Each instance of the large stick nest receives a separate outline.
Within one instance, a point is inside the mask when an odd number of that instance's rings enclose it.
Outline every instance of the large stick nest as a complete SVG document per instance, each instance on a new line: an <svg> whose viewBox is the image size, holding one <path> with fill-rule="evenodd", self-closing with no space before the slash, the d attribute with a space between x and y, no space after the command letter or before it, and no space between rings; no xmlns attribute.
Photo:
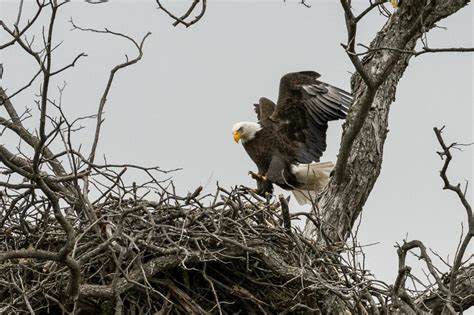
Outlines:
<svg viewBox="0 0 474 315"><path fill-rule="evenodd" d="M59 263L44 260L24 259L10 260L1 265L0 309L6 312L26 312L30 310L46 313L72 312L87 313L94 312L111 313L121 309L126 313L236 313L289 313L315 311L326 313L339 303L329 303L341 297L353 284L354 277L340 277L351 269L342 262L337 249L330 246L317 246L296 228L288 229L286 199L264 200L248 191L237 189L230 192L218 187L216 194L199 197L200 189L185 198L163 190L158 201L152 202L133 197L127 199L109 196L104 202L94 205L97 221L88 220L83 213L78 215L66 209L69 221L74 223L76 238L74 249L70 256L79 262L81 267L80 293L76 301L67 296L66 289L70 274L67 268ZM9 221L2 233L6 236L0 247L3 252L26 248L58 252L66 241L66 233L48 211L37 211L36 220ZM300 219L298 215L292 215L292 219Z"/></svg>

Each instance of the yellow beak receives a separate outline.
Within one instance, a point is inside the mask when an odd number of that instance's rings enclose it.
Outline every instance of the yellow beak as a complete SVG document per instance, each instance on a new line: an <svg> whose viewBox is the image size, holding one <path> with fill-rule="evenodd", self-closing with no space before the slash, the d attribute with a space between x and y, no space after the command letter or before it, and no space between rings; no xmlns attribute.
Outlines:
<svg viewBox="0 0 474 315"><path fill-rule="evenodd" d="M398 8L398 0L390 0L391 4L392 4L393 8L396 8L394 9Z"/></svg>
<svg viewBox="0 0 474 315"><path fill-rule="evenodd" d="M241 137L241 133L239 131L235 131L234 133L233 131L233 137L235 142L238 143L240 141Z"/></svg>

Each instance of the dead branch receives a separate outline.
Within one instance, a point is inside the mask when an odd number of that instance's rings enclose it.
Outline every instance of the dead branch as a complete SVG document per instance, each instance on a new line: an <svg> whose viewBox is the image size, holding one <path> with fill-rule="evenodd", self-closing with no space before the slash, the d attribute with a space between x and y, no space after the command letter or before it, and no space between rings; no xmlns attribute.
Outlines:
<svg viewBox="0 0 474 315"><path fill-rule="evenodd" d="M180 17L179 17L174 14L164 6L160 0L155 0L157 4L159 9L166 13L170 18L174 20L173 25L174 26L181 24L188 27L198 22L204 15L206 11L207 5L207 0L193 0L187 11ZM193 18L189 21L185 21L191 14L199 3L201 3L201 8L198 14Z"/></svg>
<svg viewBox="0 0 474 315"><path fill-rule="evenodd" d="M85 31L102 34L107 34L118 37L125 38L133 44L137 50L137 56L134 58L129 60L128 56L126 56L126 61L122 63L115 66L111 71L101 98L100 101L97 114L96 125L92 147L88 160L90 163L94 163L95 154L97 147L99 139L101 128L103 121L102 115L107 99L111 87L116 74L120 70L137 63L143 56L143 46L146 40L151 34L149 31L139 42L128 36L124 34L112 31L107 29L103 30L99 30L81 27L76 25L71 18L70 22L75 30Z"/></svg>
<svg viewBox="0 0 474 315"><path fill-rule="evenodd" d="M398 309L408 306L413 312L420 313L427 310L442 313L456 314L461 311L465 310L474 305L474 300L473 296L474 288L472 280L473 274L472 256L467 259L465 267L463 264L463 258L474 234L472 228L472 209L466 197L459 184L455 186L451 184L447 176L447 171L452 159L451 150L457 147L457 142L447 146L442 136L442 132L444 128L438 128L434 127L434 132L441 147L442 151L438 153L444 162L440 175L444 183L443 189L454 191L457 195L465 209L467 214L469 229L463 238L461 244L455 254L454 262L450 269L448 274L441 274L434 265L430 257L424 244L418 240L407 242L398 247L399 267L398 276L393 287L393 306ZM406 259L407 253L416 248L420 249L419 259L423 260L430 275L434 280L436 289L431 286L427 286L426 292L421 292L418 297L414 296L410 296L405 288L405 283L408 277L412 277L410 267L406 265Z"/></svg>
<svg viewBox="0 0 474 315"><path fill-rule="evenodd" d="M471 206L467 200L465 192L461 191L461 184L453 185L451 184L446 173L452 159L451 149L455 148L459 145L455 142L448 146L445 143L442 134L444 127L439 129L435 127L434 130L438 141L443 151L438 153L442 159L445 158L444 164L440 172L440 176L444 183L443 189L446 189L455 192L466 211L468 224L468 230L456 254L453 266L451 270L449 293L448 298L451 298L451 294L456 291L456 284L457 274L461 266L464 255L474 235L474 219Z"/></svg>

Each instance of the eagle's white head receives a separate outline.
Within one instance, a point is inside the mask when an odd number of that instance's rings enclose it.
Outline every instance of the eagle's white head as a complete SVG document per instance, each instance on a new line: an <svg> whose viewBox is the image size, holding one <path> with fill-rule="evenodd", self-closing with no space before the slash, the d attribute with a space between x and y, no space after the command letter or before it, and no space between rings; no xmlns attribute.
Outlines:
<svg viewBox="0 0 474 315"><path fill-rule="evenodd" d="M262 127L259 123L253 122L239 122L234 125L232 129L234 141L238 143L241 139L242 143L244 143L248 141L253 139L255 137L256 133L262 129Z"/></svg>

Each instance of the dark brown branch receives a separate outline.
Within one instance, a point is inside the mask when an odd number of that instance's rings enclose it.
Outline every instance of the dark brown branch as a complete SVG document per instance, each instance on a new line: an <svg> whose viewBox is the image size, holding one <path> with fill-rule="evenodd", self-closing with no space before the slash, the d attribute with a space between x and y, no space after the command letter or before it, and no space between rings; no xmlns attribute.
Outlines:
<svg viewBox="0 0 474 315"><path fill-rule="evenodd" d="M370 12L376 7L382 5L388 1L385 0L377 0L369 5L367 8L356 17L355 18L355 23L358 23L364 16Z"/></svg>
<svg viewBox="0 0 474 315"><path fill-rule="evenodd" d="M427 53L450 52L450 53L457 52L462 52L460 53L469 52L474 52L474 48L464 48L460 47L456 48L435 48L423 47L421 51L409 50L404 50L395 48L387 47L383 47L371 48L363 44L358 43L358 45L367 49L367 51L354 54L360 56L371 54L378 51L390 51L397 52L403 54L409 54L415 57Z"/></svg>
<svg viewBox="0 0 474 315"><path fill-rule="evenodd" d="M446 157L443 167L440 172L440 175L444 183L443 189L447 189L455 192L465 209L467 213L470 231L474 231L474 226L473 215L471 206L467 200L465 195L461 189L460 184L458 184L455 186L451 184L448 178L446 173L452 158L450 150L458 144L454 143L449 146L446 145L442 137L442 132L444 127L439 129L435 127L434 129L433 129L440 144L444 152L440 153L441 157Z"/></svg>
<svg viewBox="0 0 474 315"><path fill-rule="evenodd" d="M199 0L194 0L193 2L186 12L177 20L173 23L173 26L177 26L178 24L182 23L181 21L185 20L193 11L198 3L201 1ZM159 8L162 8L162 6L160 6L160 2L159 4L158 2Z"/></svg>
<svg viewBox="0 0 474 315"><path fill-rule="evenodd" d="M460 183L455 186L451 184L446 173L452 159L451 149L456 147L456 143L447 146L444 141L442 134L444 127L439 129L435 127L434 130L438 141L443 151L439 153L441 157L446 159L440 173L440 177L442 178L444 185L443 189L446 189L455 192L466 211L468 222L468 231L464 237L462 242L456 254L453 266L451 270L449 293L454 293L456 288L456 282L458 270L461 266L464 255L472 238L474 237L474 219L471 206L468 201L465 194L461 189Z"/></svg>
<svg viewBox="0 0 474 315"><path fill-rule="evenodd" d="M16 34L12 40L4 44L0 45L0 50L1 50L15 44L15 43L19 37L20 39L28 29L33 25L34 25L42 11L47 5L48 4L41 4L37 2L38 6L37 11L36 11L34 16L30 19L29 20L25 27L20 31L16 30ZM0 20L0 25L5 30L11 35L15 33L9 29L4 22Z"/></svg>
<svg viewBox="0 0 474 315"><path fill-rule="evenodd" d="M42 72L41 68L30 80L27 84L20 88L9 96L4 98L3 97L5 93L4 94L3 88L0 92L0 98L2 98L2 104L0 104L1 105L8 100L10 100L19 94L32 85L32 84L36 79ZM1 86L0 88L1 90Z"/></svg>
<svg viewBox="0 0 474 315"><path fill-rule="evenodd" d="M185 25L183 26L188 27L198 22L204 15L206 11L207 5L207 0L194 0L193 2L188 9L185 14L180 17L179 17L175 15L164 6L162 4L160 0L155 0L157 4L159 9L160 9L164 12L171 18L176 21L173 24L173 26L176 26L180 24ZM187 22L186 20L194 10L198 3L201 3L201 9L198 15L194 17L191 21Z"/></svg>
<svg viewBox="0 0 474 315"><path fill-rule="evenodd" d="M423 46L422 51L415 52L414 55L417 56L427 53L431 53L448 52L452 53L455 52L474 52L474 48L470 47L470 48L461 47L453 48L455 47L445 48L434 48L424 47Z"/></svg>
<svg viewBox="0 0 474 315"><path fill-rule="evenodd" d="M87 57L87 54L83 53L80 53L80 54L76 56L74 60L69 64L53 72L51 72L50 76L53 76L58 74L70 68L74 67L77 61L82 57Z"/></svg>
<svg viewBox="0 0 474 315"><path fill-rule="evenodd" d="M291 233L291 219L289 209L288 202L284 196L283 195L279 195L280 207L281 205L282 212L283 224L286 230L290 233Z"/></svg>
<svg viewBox="0 0 474 315"><path fill-rule="evenodd" d="M347 44L343 46L347 53L350 59L357 71L364 81L368 87L372 89L375 87L375 83L373 79L364 67L360 59L356 56L355 52L355 48L357 28L357 21L353 14L348 1L346 0L340 0L340 1L345 13L345 18L348 37Z"/></svg>

